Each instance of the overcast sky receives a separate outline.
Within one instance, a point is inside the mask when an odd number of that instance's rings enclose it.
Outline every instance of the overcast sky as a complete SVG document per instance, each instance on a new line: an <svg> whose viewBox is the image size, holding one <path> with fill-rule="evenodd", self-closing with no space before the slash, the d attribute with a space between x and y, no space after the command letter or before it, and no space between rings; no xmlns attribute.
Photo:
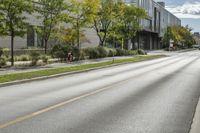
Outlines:
<svg viewBox="0 0 200 133"><path fill-rule="evenodd" d="M200 31L200 0L156 0L159 1L165 1L166 5L166 7L167 9L178 17L181 18L182 22L182 25L186 25L187 24L191 27L192 27L194 32L198 31L199 33Z"/></svg>

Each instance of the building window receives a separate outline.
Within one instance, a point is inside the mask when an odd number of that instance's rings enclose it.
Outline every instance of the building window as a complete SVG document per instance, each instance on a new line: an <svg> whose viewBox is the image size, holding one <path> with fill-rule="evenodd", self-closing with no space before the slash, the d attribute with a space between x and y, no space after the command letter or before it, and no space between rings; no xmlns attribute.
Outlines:
<svg viewBox="0 0 200 133"><path fill-rule="evenodd" d="M148 19L144 19L143 22L143 28L148 30L152 30L152 20Z"/></svg>
<svg viewBox="0 0 200 133"><path fill-rule="evenodd" d="M136 4L137 2L137 0L124 0L125 3L130 4Z"/></svg>
<svg viewBox="0 0 200 133"><path fill-rule="evenodd" d="M34 29L33 26L29 26L27 30L27 46L30 47L34 47L35 35Z"/></svg>

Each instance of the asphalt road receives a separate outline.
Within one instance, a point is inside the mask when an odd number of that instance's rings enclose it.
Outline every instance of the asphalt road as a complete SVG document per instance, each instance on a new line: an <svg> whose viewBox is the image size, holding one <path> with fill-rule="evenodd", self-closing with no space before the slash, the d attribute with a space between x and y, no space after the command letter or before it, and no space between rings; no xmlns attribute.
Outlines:
<svg viewBox="0 0 200 133"><path fill-rule="evenodd" d="M0 133L188 133L190 129L198 100L200 95L200 51L195 51L191 52L174 54L170 57L137 63L129 64L82 73L45 80L4 87L0 88Z"/></svg>

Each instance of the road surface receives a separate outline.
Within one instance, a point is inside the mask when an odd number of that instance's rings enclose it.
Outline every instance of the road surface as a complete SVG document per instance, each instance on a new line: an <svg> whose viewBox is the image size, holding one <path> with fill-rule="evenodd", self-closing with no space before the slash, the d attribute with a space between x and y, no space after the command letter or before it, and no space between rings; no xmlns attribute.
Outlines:
<svg viewBox="0 0 200 133"><path fill-rule="evenodd" d="M136 63L122 65L93 71L55 78L5 87L0 88L0 133L189 133L198 100L200 95L200 51L192 51L194 52L178 53L165 58Z"/></svg>

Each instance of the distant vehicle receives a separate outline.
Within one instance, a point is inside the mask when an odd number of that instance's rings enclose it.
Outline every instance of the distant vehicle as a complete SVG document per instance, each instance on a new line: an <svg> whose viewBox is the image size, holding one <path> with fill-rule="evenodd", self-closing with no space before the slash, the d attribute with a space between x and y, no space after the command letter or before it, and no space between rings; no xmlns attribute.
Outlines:
<svg viewBox="0 0 200 133"><path fill-rule="evenodd" d="M200 45L193 45L193 48L199 48L200 50Z"/></svg>

